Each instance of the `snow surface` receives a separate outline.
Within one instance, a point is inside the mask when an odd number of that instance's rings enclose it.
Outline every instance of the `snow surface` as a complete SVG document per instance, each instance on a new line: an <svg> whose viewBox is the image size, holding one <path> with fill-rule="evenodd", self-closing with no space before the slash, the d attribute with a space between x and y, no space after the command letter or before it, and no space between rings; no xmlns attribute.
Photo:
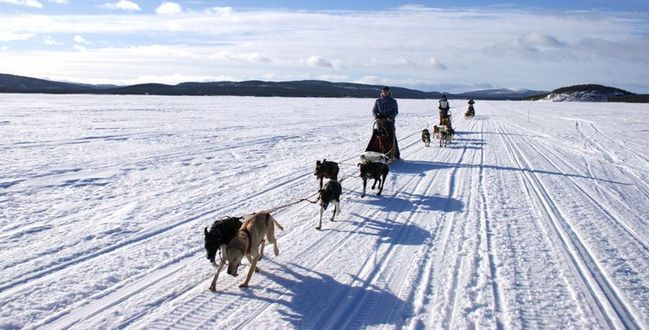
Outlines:
<svg viewBox="0 0 649 330"><path fill-rule="evenodd" d="M451 100L457 134L450 147L424 147L419 132L436 121L436 100L399 100L398 134L403 160L392 165L382 196L360 197L361 184L355 165L371 134L371 99L115 96L1 95L0 114L0 328L229 328L505 328L649 328L649 108L642 104L477 101L474 119L463 119L465 100ZM267 254L247 289L237 287L244 279L221 273L215 294L207 290L214 270L205 257L202 228L227 215L244 215L294 202L316 192L315 161L324 158L341 162L342 210L336 222L324 221L322 231L315 230L319 207L305 202L283 208L273 213L286 230L277 233L280 255Z"/></svg>

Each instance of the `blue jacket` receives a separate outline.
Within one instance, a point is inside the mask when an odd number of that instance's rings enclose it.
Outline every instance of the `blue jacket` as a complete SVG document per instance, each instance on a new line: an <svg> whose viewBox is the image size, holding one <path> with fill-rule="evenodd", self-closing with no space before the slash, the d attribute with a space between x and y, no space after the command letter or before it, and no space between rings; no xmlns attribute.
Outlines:
<svg viewBox="0 0 649 330"><path fill-rule="evenodd" d="M383 97L376 99L373 110L373 114L375 119L382 119L389 118L394 120L398 113L398 105L396 100L391 97Z"/></svg>

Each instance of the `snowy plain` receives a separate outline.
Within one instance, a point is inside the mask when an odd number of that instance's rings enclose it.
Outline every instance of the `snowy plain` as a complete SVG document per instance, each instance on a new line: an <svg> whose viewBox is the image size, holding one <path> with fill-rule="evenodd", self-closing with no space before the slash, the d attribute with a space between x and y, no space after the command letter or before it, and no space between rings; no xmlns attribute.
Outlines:
<svg viewBox="0 0 649 330"><path fill-rule="evenodd" d="M0 328L124 328L145 329L248 328L252 329L371 328L649 328L649 106L642 104L477 101L475 118L462 118L467 100L450 100L457 134L450 147L423 147L420 131L437 121L436 100L398 100L397 134L403 160L391 165L383 195L360 197L361 185L356 164L371 134L371 99L45 95L4 95L0 104ZM317 159L340 161L343 191L341 212L335 222L324 221L322 231L315 230L319 207L305 202L283 208L273 214L286 229L277 233L280 256L267 255L260 263L261 272L253 275L250 288L240 289L247 262L237 278L221 273L215 294L207 290L214 270L204 256L203 229L220 217L246 215L312 196L318 188L313 169Z"/></svg>

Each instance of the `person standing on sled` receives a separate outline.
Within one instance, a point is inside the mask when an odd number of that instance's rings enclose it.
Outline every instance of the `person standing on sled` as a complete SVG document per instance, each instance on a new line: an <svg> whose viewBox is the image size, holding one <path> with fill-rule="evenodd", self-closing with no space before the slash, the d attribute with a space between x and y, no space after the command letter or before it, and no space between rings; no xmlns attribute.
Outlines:
<svg viewBox="0 0 649 330"><path fill-rule="evenodd" d="M450 127L451 125L449 116L450 114L450 105L447 99L446 95L442 95L441 100L440 98L439 103L438 110L439 108L440 125L446 125Z"/></svg>
<svg viewBox="0 0 649 330"><path fill-rule="evenodd" d="M375 102L372 112L375 120L384 120L382 127L386 132L385 133L393 137L394 143L394 149L392 154L393 158L398 159L400 158L400 154L396 137L395 126L395 118L398 114L398 105L396 100L391 95L390 87L383 87L379 98Z"/></svg>

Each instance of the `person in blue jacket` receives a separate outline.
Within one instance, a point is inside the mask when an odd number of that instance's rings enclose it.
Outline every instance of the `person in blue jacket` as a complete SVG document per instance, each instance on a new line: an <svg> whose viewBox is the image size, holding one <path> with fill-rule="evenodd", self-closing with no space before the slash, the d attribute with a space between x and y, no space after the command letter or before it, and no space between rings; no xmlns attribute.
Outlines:
<svg viewBox="0 0 649 330"><path fill-rule="evenodd" d="M395 132L395 119L398 114L398 106L397 101L393 98L389 87L383 87L379 98L375 102L372 112L375 119L388 119L384 126L390 135L394 137L394 152L393 154L394 158L399 159L400 155Z"/></svg>
<svg viewBox="0 0 649 330"><path fill-rule="evenodd" d="M375 119L390 119L393 123L395 120L395 118L398 114L398 105L396 100L391 96L391 92L389 87L383 87L380 97L376 99L373 110L373 114Z"/></svg>

